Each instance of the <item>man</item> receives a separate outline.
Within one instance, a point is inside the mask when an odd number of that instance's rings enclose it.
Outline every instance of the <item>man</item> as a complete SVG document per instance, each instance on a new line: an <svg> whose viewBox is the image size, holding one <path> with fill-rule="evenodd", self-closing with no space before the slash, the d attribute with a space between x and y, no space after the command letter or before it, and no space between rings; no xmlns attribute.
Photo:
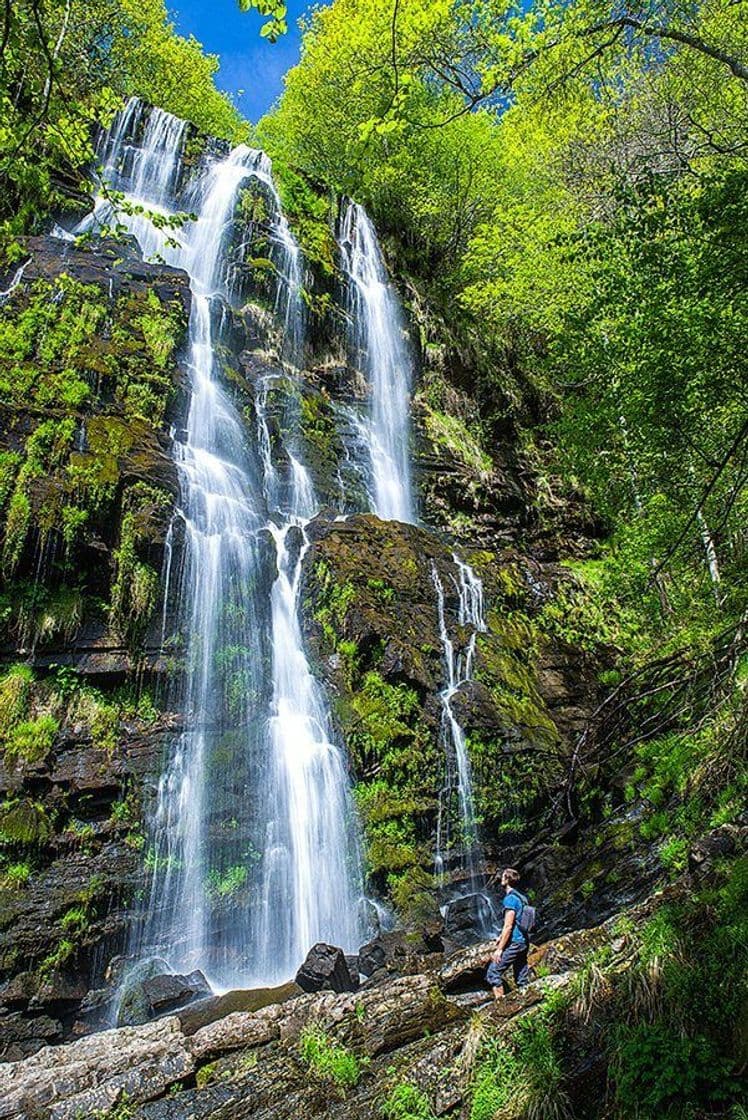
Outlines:
<svg viewBox="0 0 748 1120"><path fill-rule="evenodd" d="M494 997L498 1000L504 996L503 979L511 966L513 970L514 978L519 989L525 988L529 982L528 956L529 944L529 937L524 933L519 924L523 909L528 905L528 901L516 888L520 880L519 872L511 867L502 872L501 884L504 888L505 894L503 906L504 914L503 926L497 944L497 949L493 955L487 971L487 981L492 986Z"/></svg>

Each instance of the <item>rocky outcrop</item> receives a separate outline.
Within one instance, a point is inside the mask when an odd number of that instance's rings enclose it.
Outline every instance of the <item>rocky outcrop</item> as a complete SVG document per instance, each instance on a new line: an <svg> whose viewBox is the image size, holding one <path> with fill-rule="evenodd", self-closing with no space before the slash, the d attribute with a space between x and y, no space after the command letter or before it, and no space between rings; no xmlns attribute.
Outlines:
<svg viewBox="0 0 748 1120"><path fill-rule="evenodd" d="M472 947L452 957L440 970L391 979L360 993L318 992L298 995L256 1010L233 1011L193 1031L185 1030L185 1020L174 1015L143 1026L108 1031L70 1044L43 1050L30 1059L0 1067L0 1118L18 1120L39 1112L52 1120L76 1120L125 1103L131 1120L174 1120L188 1116L214 1120L252 1116L262 1120L286 1120L313 1116L362 1118L377 1114L392 1086L407 1085L421 1093L436 1116L456 1116L471 1092L471 1071L480 1038L511 1032L514 1023L535 1013L547 993L567 988L574 974L605 946L618 973L631 964L631 940L616 934L613 922L543 946L534 959L547 975L524 992L511 994L497 1006L475 971L491 951L491 944ZM333 1076L309 1064L303 1040L310 1027L330 1046L350 1055L359 1071L343 1091ZM471 984L476 997L471 1004L455 991ZM655 898L634 918L640 920L659 904Z"/></svg>
<svg viewBox="0 0 748 1120"><path fill-rule="evenodd" d="M111 1012L112 987L96 992L106 981L104 968L126 945L131 917L129 903L144 886L142 815L142 799L148 787L145 775L156 773L166 737L172 736L177 725L173 716L122 720L116 708L112 708L112 746L85 746L90 730L84 725L65 728L45 758L29 767L20 762L0 772L0 827L6 828L4 845L26 870L27 880L14 884L0 876L0 976L5 982L0 985L0 1057L14 1060L52 1041L105 1024ZM46 829L30 847L7 830L11 810L20 805L32 805ZM108 982L116 981L116 967Z"/></svg>
<svg viewBox="0 0 748 1120"><path fill-rule="evenodd" d="M9 660L32 651L38 665L66 665L89 674L122 678L131 667L133 648L147 654L149 625L156 603L150 601L134 612L132 601L125 603L137 563L159 572L164 538L178 484L167 433L183 408L183 371L179 360L190 304L188 277L177 270L141 261L129 245L105 241L84 249L47 236L26 238L21 249L27 256L21 281L3 307L6 330L0 353L0 366L7 381L0 412L2 577L15 602L0 634L0 655ZM123 565L122 525L132 537L125 542L134 555ZM41 587L31 604L26 579L32 575ZM109 618L100 605L111 600Z"/></svg>
<svg viewBox="0 0 748 1120"><path fill-rule="evenodd" d="M184 407L181 354L190 301L187 275L163 265L144 263L130 243L102 242L86 246L35 236L21 242L24 263L18 284L3 305L3 337L0 345L0 581L4 603L0 639L0 1054L17 1058L45 1044L105 1023L112 1003L106 963L126 945L133 899L144 886L142 811L166 744L179 731L179 720L154 704L155 682L168 666L160 646L161 571L165 538L178 487L168 431Z"/></svg>

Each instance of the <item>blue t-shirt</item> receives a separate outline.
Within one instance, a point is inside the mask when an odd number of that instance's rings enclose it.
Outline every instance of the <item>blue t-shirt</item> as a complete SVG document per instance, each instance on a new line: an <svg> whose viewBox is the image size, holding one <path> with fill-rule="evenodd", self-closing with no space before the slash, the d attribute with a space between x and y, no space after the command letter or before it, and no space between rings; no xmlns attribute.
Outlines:
<svg viewBox="0 0 748 1120"><path fill-rule="evenodd" d="M514 891L510 891L505 895L503 903L504 911L511 910L515 911L515 920L512 929L511 941L525 945L527 944L527 938L518 925L519 918L525 904L519 894Z"/></svg>

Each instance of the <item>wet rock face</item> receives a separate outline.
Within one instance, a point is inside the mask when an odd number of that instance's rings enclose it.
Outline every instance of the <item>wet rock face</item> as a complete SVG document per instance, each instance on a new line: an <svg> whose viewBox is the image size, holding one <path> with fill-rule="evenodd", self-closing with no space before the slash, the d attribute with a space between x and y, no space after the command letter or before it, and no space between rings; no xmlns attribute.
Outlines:
<svg viewBox="0 0 748 1120"><path fill-rule="evenodd" d="M446 904L444 918L444 939L457 945L470 945L480 940L491 926L496 923L496 914L500 914L501 908L483 893L471 893L453 900Z"/></svg>
<svg viewBox="0 0 748 1120"><path fill-rule="evenodd" d="M188 975L168 974L155 977L143 983L143 988L154 1017L182 1006L201 996L209 994L211 990L202 972L196 970Z"/></svg>
<svg viewBox="0 0 748 1120"><path fill-rule="evenodd" d="M165 538L178 488L168 429L183 412L186 373L179 359L191 300L187 275L165 266L143 263L133 245L105 242L85 249L47 237L31 237L22 244L27 257L19 283L2 308L4 329L0 357L0 593L7 605L0 624L0 1034L0 1053L14 1057L106 1021L109 999L100 993L107 961L125 946L134 896L144 887L142 814L166 744L179 729L179 721L154 705L155 681L168 666L160 648L160 574Z"/></svg>
<svg viewBox="0 0 748 1120"><path fill-rule="evenodd" d="M148 723L137 717L128 723L117 718L111 746L91 745L89 726L80 723L77 740L73 728L66 726L47 756L29 767L21 761L0 771L0 828L7 827L15 806L31 805L44 829L33 843L5 839L2 853L28 876L22 883L10 884L7 871L0 876L0 1058L15 1060L49 1042L105 1025L110 1015L112 988L88 992L105 986L107 961L125 948L131 919L131 904L137 893L145 889L143 862L142 803L148 775L155 777L166 740L173 735L179 723L165 714Z"/></svg>
<svg viewBox="0 0 748 1120"><path fill-rule="evenodd" d="M20 282L2 308L6 330L0 349L0 556L0 583L13 602L0 630L0 657L7 661L32 650L39 664L62 665L121 681L131 668L134 649L158 661L151 624L155 615L157 593L138 606L131 586L136 571L160 572L164 540L178 488L176 471L170 452L169 427L183 412L185 373L179 359L191 302L186 273L142 261L125 245L104 242L87 251L49 237L31 237L22 244L28 256Z"/></svg>

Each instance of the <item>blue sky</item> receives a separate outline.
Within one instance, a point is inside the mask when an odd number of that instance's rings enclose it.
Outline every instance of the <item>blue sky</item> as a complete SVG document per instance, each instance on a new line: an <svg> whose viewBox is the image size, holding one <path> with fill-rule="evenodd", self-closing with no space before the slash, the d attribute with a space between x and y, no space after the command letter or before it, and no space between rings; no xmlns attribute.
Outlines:
<svg viewBox="0 0 748 1120"><path fill-rule="evenodd" d="M216 79L218 87L234 95L238 107L244 116L255 122L273 103L281 92L283 74L298 61L301 36L296 25L299 17L313 5L297 0L288 0L289 33L275 44L270 44L258 35L263 19L254 11L241 13L236 0L179 0L175 3L166 3L178 30L183 35L193 34L209 52L219 55L222 64Z"/></svg>

